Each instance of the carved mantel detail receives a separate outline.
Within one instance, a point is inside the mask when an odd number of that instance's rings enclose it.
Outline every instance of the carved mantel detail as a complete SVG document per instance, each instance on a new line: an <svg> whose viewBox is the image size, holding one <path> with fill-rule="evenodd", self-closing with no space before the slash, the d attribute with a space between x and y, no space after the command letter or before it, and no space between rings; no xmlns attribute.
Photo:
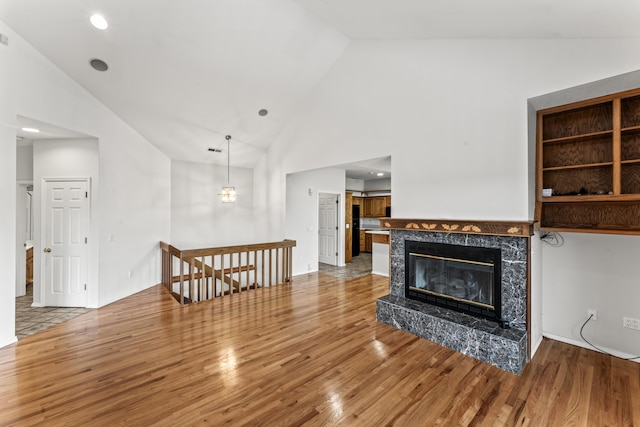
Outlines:
<svg viewBox="0 0 640 427"><path fill-rule="evenodd" d="M491 221L469 220L424 219L379 218L382 229L383 228L402 230L415 230L435 232L476 234L491 235L529 237L533 235L533 221Z"/></svg>

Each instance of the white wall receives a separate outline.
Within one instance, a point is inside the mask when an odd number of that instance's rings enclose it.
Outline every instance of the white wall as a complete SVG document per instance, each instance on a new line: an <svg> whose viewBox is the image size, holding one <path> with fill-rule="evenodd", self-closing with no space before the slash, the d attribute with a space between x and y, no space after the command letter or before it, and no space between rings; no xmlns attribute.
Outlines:
<svg viewBox="0 0 640 427"><path fill-rule="evenodd" d="M346 190L349 191L357 191L361 192L364 191L365 185L365 181L362 179L358 179L346 178Z"/></svg>
<svg viewBox="0 0 640 427"><path fill-rule="evenodd" d="M99 267L98 263L99 255L99 231L98 214L100 210L99 171L98 141L94 139L72 139L70 140L36 140L33 144L33 161L34 183L33 199L34 231L33 235L34 247L34 264L33 303L37 306L44 306L41 285L43 243L42 245L43 191L43 179L48 178L88 178L90 186L90 220L88 262L87 305L96 308L99 304L98 297Z"/></svg>
<svg viewBox="0 0 640 427"><path fill-rule="evenodd" d="M0 102L0 195L5 201L0 209L0 229L2 236L0 247L0 289L5 296L0 303L0 346L14 339L15 250L16 130L18 115L47 123L96 137L99 141L99 167L100 193L98 219L99 287L93 299L101 306L158 283L160 279L160 254L157 241L170 239L170 163L168 158L154 147L3 23L0 22L0 32L9 37L9 46L0 45L0 87L2 91Z"/></svg>
<svg viewBox="0 0 640 427"><path fill-rule="evenodd" d="M369 157L393 156L391 177L394 217L507 220L531 220L532 199L528 132L528 98L638 69L640 65L640 43L636 40L427 40L423 41L353 41L316 90L266 154L255 174L256 193L267 187L272 193L284 193L284 174L358 161L364 149ZM286 213L282 201L276 198L257 205L276 228ZM534 295L541 300L542 280L560 274L551 267L536 265L534 279ZM537 319L535 343L549 326L548 307L541 307L543 319ZM578 273L563 276L571 280L558 285L577 292L581 285ZM637 276L630 265L617 273L622 283ZM612 301L628 298L640 300L638 289L629 295L615 293L607 297ZM577 322L577 318L565 318L562 322L564 332ZM621 349L626 346L621 337L614 346ZM606 333L615 336L619 328Z"/></svg>
<svg viewBox="0 0 640 427"><path fill-rule="evenodd" d="M33 145L31 144L29 145L23 145L17 147L17 165L16 167L17 177L16 177L18 181L33 181Z"/></svg>
<svg viewBox="0 0 640 427"><path fill-rule="evenodd" d="M15 330L15 300L16 266L16 147L16 130L11 125L15 120L15 112L6 100L15 97L14 86L10 79L14 72L11 65L11 54L8 47L0 44L0 92L2 96L0 100L0 200L4 201L0 205L0 292L4 295L0 299L0 347L16 341ZM0 24L0 29L4 28ZM0 32L4 33L4 29Z"/></svg>
<svg viewBox="0 0 640 427"><path fill-rule="evenodd" d="M318 222L319 204L318 197L319 193L330 193L339 194L339 215L340 221L338 241L339 251L338 265L344 265L345 213L344 203L345 181L345 169L330 168L305 172L296 173L286 176L286 223L285 238L295 240L297 244L293 251L293 275L297 275L318 270Z"/></svg>
<svg viewBox="0 0 640 427"><path fill-rule="evenodd" d="M381 179L367 180L364 181L364 192L379 192L383 191L388 192L391 188L391 178L379 178Z"/></svg>
<svg viewBox="0 0 640 427"><path fill-rule="evenodd" d="M222 203L218 195L227 182L227 167L175 160L171 164L171 191L172 195L171 208L171 243L181 249L201 248L252 243L259 243L254 239L253 208L253 170L244 168L230 168L230 184L236 187L239 197L235 203Z"/></svg>
<svg viewBox="0 0 640 427"><path fill-rule="evenodd" d="M585 346L579 335L580 326L588 319L587 309L596 309L598 313L598 321L590 322L585 328L585 335L589 341L603 348L612 350L618 354L640 356L640 331L622 328L623 317L640 318L640 289L638 277L638 260L640 256L640 237L632 236L594 235L575 233L563 233L564 245L558 248L543 245L543 285L544 331L547 336Z"/></svg>

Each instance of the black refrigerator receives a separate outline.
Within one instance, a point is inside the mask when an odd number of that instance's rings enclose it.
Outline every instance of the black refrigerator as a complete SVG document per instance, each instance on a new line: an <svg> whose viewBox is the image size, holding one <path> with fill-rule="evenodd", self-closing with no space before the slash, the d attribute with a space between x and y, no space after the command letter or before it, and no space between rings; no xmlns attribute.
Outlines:
<svg viewBox="0 0 640 427"><path fill-rule="evenodd" d="M352 256L358 256L360 252L360 205L353 205L352 210Z"/></svg>

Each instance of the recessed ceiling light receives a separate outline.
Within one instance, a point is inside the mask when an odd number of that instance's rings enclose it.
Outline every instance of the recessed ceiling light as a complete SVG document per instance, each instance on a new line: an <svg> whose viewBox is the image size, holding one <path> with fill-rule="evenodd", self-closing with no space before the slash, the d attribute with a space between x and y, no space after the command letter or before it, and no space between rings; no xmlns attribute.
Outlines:
<svg viewBox="0 0 640 427"><path fill-rule="evenodd" d="M99 14L95 14L90 17L90 21L93 26L98 29L103 30L104 30L108 28L108 23L104 17Z"/></svg>
<svg viewBox="0 0 640 427"><path fill-rule="evenodd" d="M380 172L376 174L378 175L376 176L384 176L384 173Z"/></svg>
<svg viewBox="0 0 640 427"><path fill-rule="evenodd" d="M267 115L268 115L268 110L266 109L260 109L258 113L260 117L261 116L263 117Z"/></svg>
<svg viewBox="0 0 640 427"><path fill-rule="evenodd" d="M96 58L92 58L89 62L92 68L93 68L98 71L104 71L108 70L108 65L102 60Z"/></svg>
<svg viewBox="0 0 640 427"><path fill-rule="evenodd" d="M22 131L34 133L39 133L40 131L40 130L36 128L24 127L23 126Z"/></svg>

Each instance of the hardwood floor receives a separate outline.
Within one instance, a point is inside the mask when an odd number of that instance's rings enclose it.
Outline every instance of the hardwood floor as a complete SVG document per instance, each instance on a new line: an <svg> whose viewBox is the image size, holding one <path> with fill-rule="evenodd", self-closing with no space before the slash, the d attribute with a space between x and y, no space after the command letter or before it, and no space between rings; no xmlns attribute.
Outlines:
<svg viewBox="0 0 640 427"><path fill-rule="evenodd" d="M257 290L181 308L161 287L157 286L24 339L0 350L0 425L145 426L221 425L274 426L316 425L385 426L481 425L486 426L611 426L640 425L640 364L621 361L595 352L545 339L536 357L519 377L375 321L375 299L387 293L387 278L369 275L350 280L317 273L295 277L293 284Z"/></svg>

